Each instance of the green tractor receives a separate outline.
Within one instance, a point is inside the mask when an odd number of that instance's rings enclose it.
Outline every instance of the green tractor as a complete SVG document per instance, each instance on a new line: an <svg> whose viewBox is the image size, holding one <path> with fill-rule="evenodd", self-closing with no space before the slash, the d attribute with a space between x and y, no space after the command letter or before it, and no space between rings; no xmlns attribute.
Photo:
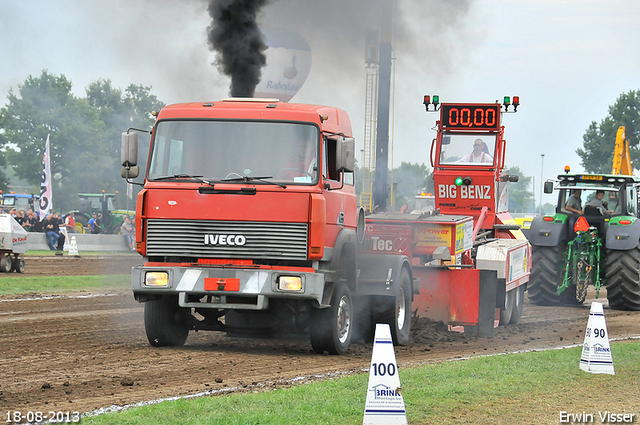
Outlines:
<svg viewBox="0 0 640 425"><path fill-rule="evenodd" d="M121 225L124 219L124 215L128 215L133 220L135 216L135 211L121 210L115 209L114 202L117 193L91 193L87 194L79 194L79 209L75 213L75 218L77 223L81 223L84 228L88 228L88 222L91 217L93 212L101 212L103 216L102 225L106 233L119 234Z"/></svg>
<svg viewBox="0 0 640 425"><path fill-rule="evenodd" d="M638 217L640 178L634 176L571 174L559 175L555 189L559 194L555 213L535 217L530 226L529 241L532 246L532 267L531 278L528 284L528 296L531 303L542 305L582 304L586 298L587 286L594 285L598 297L601 284L606 287L609 305L612 309L627 310L640 310L640 221ZM571 212L572 198L577 196L584 208L581 213ZM549 181L544 184L544 193L553 193L554 183Z"/></svg>

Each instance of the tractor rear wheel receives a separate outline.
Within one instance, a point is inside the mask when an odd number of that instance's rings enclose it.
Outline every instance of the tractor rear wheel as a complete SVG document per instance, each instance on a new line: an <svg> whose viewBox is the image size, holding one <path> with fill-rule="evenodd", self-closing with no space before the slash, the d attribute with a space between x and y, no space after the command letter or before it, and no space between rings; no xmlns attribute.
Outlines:
<svg viewBox="0 0 640 425"><path fill-rule="evenodd" d="M146 334L149 342L153 347L170 346L183 346L189 333L188 320L188 309L179 307L176 296L165 296L157 300L147 301L144 306L144 318Z"/></svg>
<svg viewBox="0 0 640 425"><path fill-rule="evenodd" d="M613 250L608 250L606 260L606 280L607 296L610 308L620 310L629 310L640 311L640 246L633 249L625 251Z"/></svg>
<svg viewBox="0 0 640 425"><path fill-rule="evenodd" d="M533 246L532 255L532 261L534 265L531 272L531 278L528 284L528 296L531 303L541 305L557 305L561 303L560 297L557 293L557 288L562 282L563 276L561 271L565 261L564 258L565 244L559 246L549 247ZM571 289L567 288L565 291Z"/></svg>

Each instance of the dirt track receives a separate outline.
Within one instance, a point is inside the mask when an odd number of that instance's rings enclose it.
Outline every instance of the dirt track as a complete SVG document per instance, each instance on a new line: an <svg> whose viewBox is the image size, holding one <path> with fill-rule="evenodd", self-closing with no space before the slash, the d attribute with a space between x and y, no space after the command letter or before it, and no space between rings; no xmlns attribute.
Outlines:
<svg viewBox="0 0 640 425"><path fill-rule="evenodd" d="M319 356L313 353L307 339L291 340L242 339L209 332L191 333L184 348L150 348L145 336L142 305L134 301L129 291L93 294L86 293L47 297L37 295L0 297L0 412L11 410L76 411L85 412L113 405L123 405L167 397L211 391L244 391L270 387L285 387L304 380L320 379L338 373L352 373L369 368L372 345L362 343L352 345L344 356ZM582 344L591 302L595 294L591 292L584 307L539 307L526 304L520 325L497 329L494 338L476 338L448 332L433 324L421 324L420 329L414 330L412 346L395 348L399 365L417 364L476 355ZM28 258L25 276L46 275L123 274L140 259L134 255L97 258ZM610 339L640 335L640 313L608 310L604 296L605 312Z"/></svg>

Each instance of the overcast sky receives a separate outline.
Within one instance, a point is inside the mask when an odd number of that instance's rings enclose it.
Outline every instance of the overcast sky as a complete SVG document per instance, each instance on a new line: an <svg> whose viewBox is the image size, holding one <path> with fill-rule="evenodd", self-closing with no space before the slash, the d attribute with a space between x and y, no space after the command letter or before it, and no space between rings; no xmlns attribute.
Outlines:
<svg viewBox="0 0 640 425"><path fill-rule="evenodd" d="M582 145L582 137L591 121L600 122L621 93L640 89L640 2L635 0L398 0L394 47L395 67L395 103L393 127L393 166L403 161L429 163L429 150L437 114L423 112L422 95L439 93L441 101L490 102L519 94L522 103L517 113L504 116L508 166L517 166L536 180L536 197L540 195L541 157L544 153L544 178L553 178L567 165L580 172L580 160L574 151ZM9 88L15 91L28 75L39 76L43 69L72 80L75 94L83 97L86 85L100 78L110 79L116 87L124 88L131 83L152 86L152 93L166 103L220 99L229 95L229 80L212 65L216 57L207 44L206 33L210 21L205 0L105 0L97 3L78 0L0 0L0 100L5 101ZM291 102L325 104L343 108L350 114L359 150L362 146L364 107L364 34L370 25L372 0L273 0L263 8L260 24L292 28L308 40L313 55L309 78Z"/></svg>

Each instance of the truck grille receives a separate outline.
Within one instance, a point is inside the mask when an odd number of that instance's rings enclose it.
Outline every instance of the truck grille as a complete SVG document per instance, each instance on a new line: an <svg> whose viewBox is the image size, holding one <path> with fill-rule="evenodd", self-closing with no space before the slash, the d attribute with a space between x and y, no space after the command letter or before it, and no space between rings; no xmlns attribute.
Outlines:
<svg viewBox="0 0 640 425"><path fill-rule="evenodd" d="M241 222L235 221L176 220L148 219L147 224L147 256L175 256L203 258L299 260L307 260L307 237L308 231L306 223ZM220 235L240 235L245 238L235 238L233 242L245 243L241 245L220 244ZM210 243L205 245L205 239Z"/></svg>

